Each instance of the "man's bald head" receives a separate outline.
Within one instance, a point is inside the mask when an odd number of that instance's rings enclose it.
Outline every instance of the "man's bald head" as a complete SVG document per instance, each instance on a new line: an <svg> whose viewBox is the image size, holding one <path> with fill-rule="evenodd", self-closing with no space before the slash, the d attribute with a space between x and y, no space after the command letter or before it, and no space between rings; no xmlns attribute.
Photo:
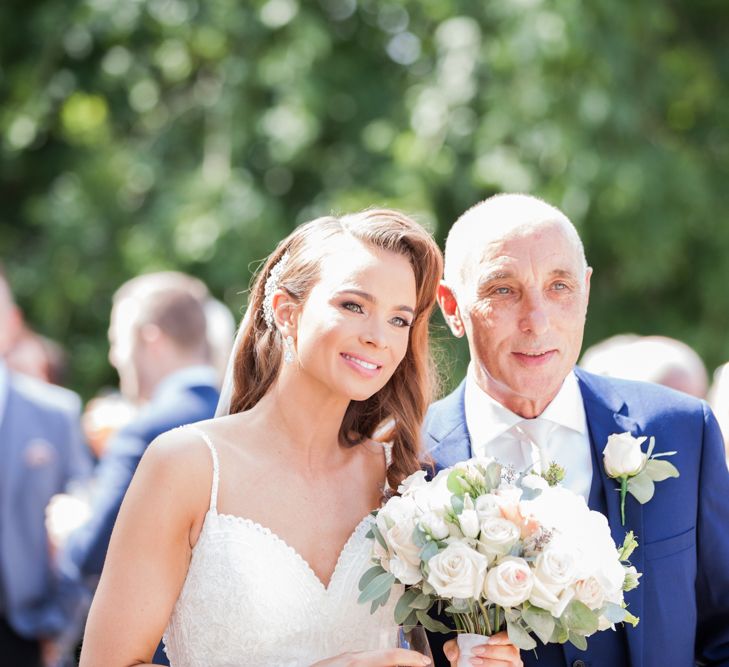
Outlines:
<svg viewBox="0 0 729 667"><path fill-rule="evenodd" d="M583 244L573 224L562 211L538 198L523 194L500 194L491 197L473 206L460 216L451 229L447 238L445 252L445 282L458 292L463 292L463 287L471 283L470 271L474 264L479 262L482 252L488 243L526 232L535 227L546 224L556 224L562 227L565 233L573 243L585 269L587 268Z"/></svg>

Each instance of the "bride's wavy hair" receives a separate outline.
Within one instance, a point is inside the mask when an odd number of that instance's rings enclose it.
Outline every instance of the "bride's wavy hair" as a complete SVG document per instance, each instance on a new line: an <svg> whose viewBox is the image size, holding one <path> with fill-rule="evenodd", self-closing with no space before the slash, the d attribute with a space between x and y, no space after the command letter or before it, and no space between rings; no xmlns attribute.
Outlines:
<svg viewBox="0 0 729 667"><path fill-rule="evenodd" d="M396 489L404 478L421 467L421 429L427 408L437 391L437 375L429 345L428 326L443 268L442 253L429 233L405 214L391 209L372 209L340 217L329 216L318 218L299 227L280 243L264 263L254 280L249 297L248 310L234 364L234 382L230 408L230 414L249 410L268 392L278 375L283 354L283 340L277 329L268 327L263 310L266 283L272 270L286 253L289 257L282 266L276 285L302 304L319 278L321 259L329 253L334 238L347 235L373 247L393 252L407 258L413 270L416 284L416 305L406 354L385 386L366 400L350 402L339 431L339 441L353 447L369 438L392 443L392 463L388 471L389 488Z"/></svg>

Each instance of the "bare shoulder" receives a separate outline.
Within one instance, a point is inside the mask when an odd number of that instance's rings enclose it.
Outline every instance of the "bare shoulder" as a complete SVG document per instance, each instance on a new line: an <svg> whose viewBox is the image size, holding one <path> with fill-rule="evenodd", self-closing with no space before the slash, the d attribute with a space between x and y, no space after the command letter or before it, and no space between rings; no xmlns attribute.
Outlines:
<svg viewBox="0 0 729 667"><path fill-rule="evenodd" d="M137 476L142 478L142 483L151 484L160 489L165 489L173 493L181 490L180 500L189 501L192 508L205 507L210 491L213 467L210 450L197 429L189 427L180 427L164 433L159 436L150 444L141 460Z"/></svg>

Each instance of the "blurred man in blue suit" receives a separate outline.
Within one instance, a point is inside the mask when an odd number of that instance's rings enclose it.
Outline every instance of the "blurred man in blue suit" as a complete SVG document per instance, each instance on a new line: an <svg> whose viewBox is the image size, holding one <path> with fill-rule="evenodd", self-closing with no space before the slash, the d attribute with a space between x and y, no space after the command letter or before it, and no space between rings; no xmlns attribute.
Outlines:
<svg viewBox="0 0 729 667"><path fill-rule="evenodd" d="M217 373L210 363L210 353L206 332L205 303L208 297L206 287L196 279L176 272L145 274L127 282L115 293L109 332L111 362L118 371L121 391L125 398L141 406L134 420L116 434L97 467L93 482L94 495L91 506L91 517L69 536L60 553L59 565L66 578L72 581L84 581L91 589L95 586L102 568L115 521L124 496L140 460L148 445L160 434L176 427L212 417L218 401ZM164 656L159 651L155 662L164 662Z"/></svg>
<svg viewBox="0 0 729 667"><path fill-rule="evenodd" d="M21 317L4 275L0 272L0 664L33 667L41 664L42 648L64 629L66 617L59 593L59 583L51 563L49 543L45 527L45 508L52 496L63 491L71 480L84 478L90 470L90 455L82 439L79 420L81 400L70 391L9 371L1 357L12 345L14 333L20 329Z"/></svg>
<svg viewBox="0 0 729 667"><path fill-rule="evenodd" d="M676 667L729 664L729 477L717 422L704 401L656 385L599 377L575 368L582 342L592 271L587 265L582 244L573 225L562 212L540 200L524 195L501 195L485 200L465 213L452 227L446 244L444 280L439 290L439 303L452 333L468 339L471 361L466 378L452 394L431 406L425 426L426 443L438 470L475 455L494 457L518 470L541 469L554 460L566 469L565 484L608 518L614 540L621 545L626 532L635 531L641 545L630 559L643 575L640 587L625 594L630 612L641 619L638 627L597 633L589 638L585 653L568 644L539 645L536 652L510 653L503 663L492 661L504 647L487 646L482 665ZM625 526L621 523L618 484L606 475L602 455L609 435L629 431L635 436L655 436L656 452L677 451L671 459L681 475L658 483L651 501L642 505L629 495L625 507ZM444 667L450 663L435 645L436 664ZM450 641L444 650L452 662L458 651Z"/></svg>

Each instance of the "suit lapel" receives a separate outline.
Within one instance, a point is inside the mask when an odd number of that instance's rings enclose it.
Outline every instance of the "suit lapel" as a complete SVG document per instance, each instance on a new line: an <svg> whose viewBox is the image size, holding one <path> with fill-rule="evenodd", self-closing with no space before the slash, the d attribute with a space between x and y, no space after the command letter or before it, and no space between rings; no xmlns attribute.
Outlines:
<svg viewBox="0 0 729 667"><path fill-rule="evenodd" d="M464 404L465 384L465 379L457 389L432 407L432 416L427 427L427 434L431 441L429 452L438 470L455 465L459 461L467 460L472 457L470 438L466 424Z"/></svg>
<svg viewBox="0 0 729 667"><path fill-rule="evenodd" d="M597 378L576 369L585 408L594 458L598 462L597 469L593 471L593 492L596 484L602 484L612 536L618 546L622 545L626 533L632 529L640 543L643 532L643 509L641 504L628 494L625 501L625 527L621 523L619 483L607 476L603 463L603 451L609 436L615 433L630 432L635 436L641 435L638 424L625 413L627 409L622 399L609 384L605 383L598 389L595 385ZM642 667L643 643L642 624L634 628L628 626L626 634L632 667ZM643 585L626 594L630 612L634 615L640 617L643 609ZM631 562L639 572L643 572L643 550L639 546L631 557Z"/></svg>

